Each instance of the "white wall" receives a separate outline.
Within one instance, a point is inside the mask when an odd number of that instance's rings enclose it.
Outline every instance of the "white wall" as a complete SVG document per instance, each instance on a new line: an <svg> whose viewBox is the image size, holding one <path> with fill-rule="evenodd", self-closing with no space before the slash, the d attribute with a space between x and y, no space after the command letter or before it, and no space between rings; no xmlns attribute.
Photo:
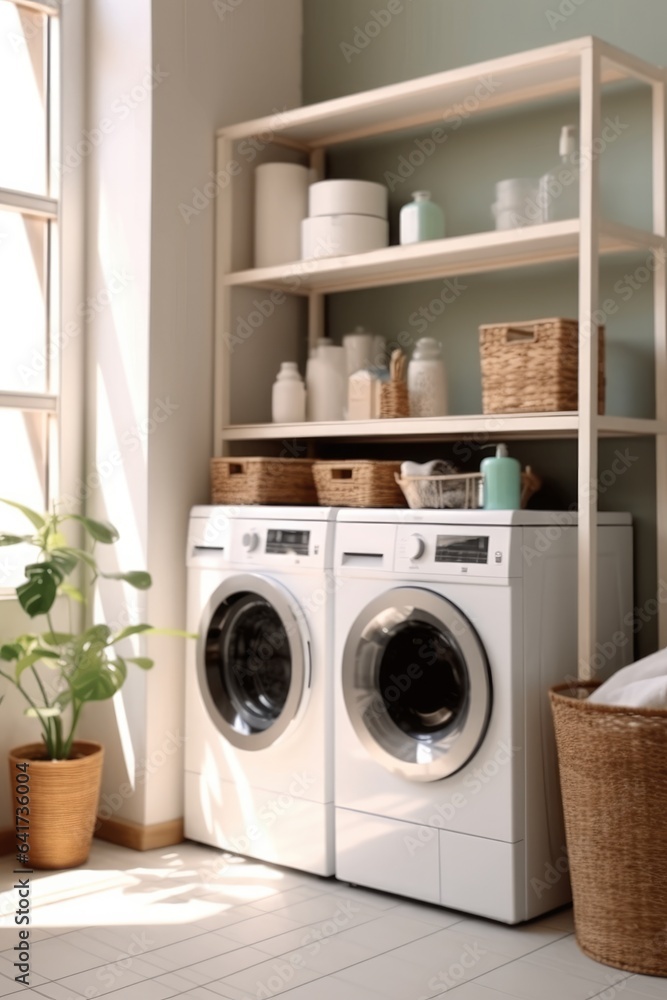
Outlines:
<svg viewBox="0 0 667 1000"><path fill-rule="evenodd" d="M148 568L155 584L146 596L109 587L100 594L107 621L146 620L156 625L184 627L185 543L189 507L208 500L208 464L212 451L212 374L214 275L214 204L186 223L178 204L189 204L214 169L214 132L218 126L300 104L301 9L299 0L243 0L235 5L195 0L136 0L91 0L89 128L110 116L125 92L135 105L100 145L89 165L89 289L112 287L114 271L123 285L93 322L88 373L97 390L90 401L88 467L98 469L88 506L117 525L122 534L117 553L121 568ZM113 709L106 704L88 714L87 733L103 740L108 749L102 800L116 817L152 824L182 816L183 641L153 637L144 646L157 665L149 675L135 671ZM155 86L145 99L133 102L132 91L151 69Z"/></svg>

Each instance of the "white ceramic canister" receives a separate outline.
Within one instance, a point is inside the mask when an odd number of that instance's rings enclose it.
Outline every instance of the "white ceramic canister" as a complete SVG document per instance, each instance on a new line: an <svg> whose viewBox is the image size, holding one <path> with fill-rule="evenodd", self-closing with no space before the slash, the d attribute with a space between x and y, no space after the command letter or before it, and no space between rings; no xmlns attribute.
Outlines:
<svg viewBox="0 0 667 1000"><path fill-rule="evenodd" d="M306 369L307 419L314 421L338 421L344 419L347 400L347 372L345 348L334 345L328 338L321 338L316 348L312 350Z"/></svg>
<svg viewBox="0 0 667 1000"><path fill-rule="evenodd" d="M386 220L372 216L362 215L343 214L305 218L302 223L302 259L333 257L362 253L386 247L389 241L389 226Z"/></svg>
<svg viewBox="0 0 667 1000"><path fill-rule="evenodd" d="M445 366L441 354L440 346L434 338L421 338L417 343L408 366L407 378L410 410L410 415L416 417L442 416L447 414L447 387Z"/></svg>
<svg viewBox="0 0 667 1000"><path fill-rule="evenodd" d="M301 222L307 216L308 204L308 188L311 175L308 167L287 163L265 163L255 168L255 186L254 261L255 267L265 267L283 264L299 260L301 255Z"/></svg>
<svg viewBox="0 0 667 1000"><path fill-rule="evenodd" d="M278 423L291 423L304 422L306 415L306 389L296 363L292 362L283 362L272 388L272 421Z"/></svg>
<svg viewBox="0 0 667 1000"><path fill-rule="evenodd" d="M384 185L369 181L336 179L320 181L311 185L309 189L309 217L352 214L373 216L384 219L388 217L388 189Z"/></svg>
<svg viewBox="0 0 667 1000"><path fill-rule="evenodd" d="M343 336L343 345L346 351L347 371L348 376L360 370L372 367L381 367L386 366L386 341L384 337L373 334L365 330L364 326L359 326L353 332Z"/></svg>
<svg viewBox="0 0 667 1000"><path fill-rule="evenodd" d="M401 208L399 218L399 241L401 245L411 244L445 237L445 227L444 214L440 206L432 201L430 191L417 191L412 194L413 201L406 204Z"/></svg>

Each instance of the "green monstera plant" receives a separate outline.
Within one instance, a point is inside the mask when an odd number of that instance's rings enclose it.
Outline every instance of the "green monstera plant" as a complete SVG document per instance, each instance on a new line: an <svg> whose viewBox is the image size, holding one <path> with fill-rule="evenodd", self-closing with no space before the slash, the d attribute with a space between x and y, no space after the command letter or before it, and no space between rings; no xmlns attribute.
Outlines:
<svg viewBox="0 0 667 1000"><path fill-rule="evenodd" d="M82 631L57 631L52 620L52 608L59 597L69 604L69 620L71 624L73 603L85 603L84 594L71 581L82 570L92 584L98 577L121 581L141 590L149 589L152 581L148 572L105 573L100 571L95 556L95 544L112 545L120 537L113 525L75 514L39 513L17 503L1 500L22 512L34 529L26 535L0 534L0 547L29 543L37 550L36 560L25 567L25 581L15 589L20 605L31 619L43 618L46 629L24 634L0 645L0 676L15 686L27 703L25 714L37 719L41 727L46 756L53 760L69 759L83 706L88 702L110 699L119 691L126 679L129 662L146 671L154 662L146 657L122 657L115 648L123 640L136 634L159 631L146 624L136 624L114 631L106 624L94 624ZM90 544L85 550L70 546L62 530L63 523L72 520L82 525ZM169 634L180 635L185 633L169 630Z"/></svg>

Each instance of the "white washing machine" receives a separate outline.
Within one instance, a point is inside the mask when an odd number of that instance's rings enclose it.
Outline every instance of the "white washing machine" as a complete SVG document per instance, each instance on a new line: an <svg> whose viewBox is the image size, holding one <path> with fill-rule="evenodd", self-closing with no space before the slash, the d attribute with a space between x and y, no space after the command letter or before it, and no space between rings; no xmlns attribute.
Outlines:
<svg viewBox="0 0 667 1000"><path fill-rule="evenodd" d="M335 746L336 877L344 880L515 924L568 902L570 894L548 687L577 674L577 529L565 526L576 516L523 511L345 511L339 511L336 533ZM629 514L599 515L599 637L608 643L606 673L630 662L632 643L632 540Z"/></svg>
<svg viewBox="0 0 667 1000"><path fill-rule="evenodd" d="M198 633L198 642L189 644L186 672L185 833L188 838L262 860L327 876L334 872L333 755L333 690L331 665L334 511L326 508L226 507L197 507L192 510L188 541L188 629Z"/></svg>

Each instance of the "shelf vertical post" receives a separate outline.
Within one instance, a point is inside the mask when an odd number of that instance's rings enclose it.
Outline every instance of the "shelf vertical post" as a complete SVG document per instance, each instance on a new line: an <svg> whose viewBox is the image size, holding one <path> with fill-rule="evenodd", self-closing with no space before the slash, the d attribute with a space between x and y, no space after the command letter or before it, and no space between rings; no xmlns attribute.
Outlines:
<svg viewBox="0 0 667 1000"><path fill-rule="evenodd" d="M223 277L232 271L232 244L233 222L232 181L218 191L216 203L216 233L214 261L215 289L214 384L214 405L213 456L218 457L226 453L227 447L223 440L222 429L231 423L231 379L229 351L225 348L226 342L225 336L231 329L231 301L234 290L225 284ZM222 171L232 158L233 143L219 136L216 146L216 171Z"/></svg>
<svg viewBox="0 0 667 1000"><path fill-rule="evenodd" d="M309 349L316 346L318 339L325 336L325 297L320 293L310 292L308 296L308 345ZM309 163L312 183L325 179L325 150L322 146L310 151Z"/></svg>
<svg viewBox="0 0 667 1000"><path fill-rule="evenodd" d="M579 208L580 220L579 271L579 373L578 377L579 417L578 460L578 675L583 680L591 679L593 672L592 664L597 634L597 489L598 461L598 325L596 321L599 289L599 166L595 140L600 134L601 110L601 58L596 40L592 38L590 46L583 50L581 60L580 144L581 155Z"/></svg>
<svg viewBox="0 0 667 1000"><path fill-rule="evenodd" d="M652 144L653 166L652 189L653 211L653 229L655 233L664 237L667 233L667 196L666 191L667 149L666 108L665 93L667 85L667 70L662 80L652 85ZM654 298L654 334L656 419L663 425L667 422L667 282L664 246L661 252L655 252L653 284ZM656 512L657 534L657 595L661 592L663 581L667 581L667 435L659 432L656 436ZM658 639L660 648L667 646L667 605L659 601L658 620Z"/></svg>

